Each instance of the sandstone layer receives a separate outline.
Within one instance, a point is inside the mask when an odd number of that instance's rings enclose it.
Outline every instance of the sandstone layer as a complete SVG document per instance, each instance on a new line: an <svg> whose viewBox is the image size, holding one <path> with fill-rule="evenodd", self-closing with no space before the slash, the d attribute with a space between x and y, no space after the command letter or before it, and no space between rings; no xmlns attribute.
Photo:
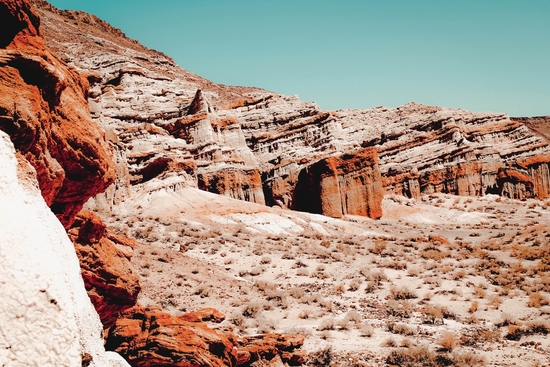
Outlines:
<svg viewBox="0 0 550 367"><path fill-rule="evenodd" d="M115 173L110 152L101 130L91 120L87 101L89 85L74 68L69 66L52 54L45 46L39 29L40 21L38 16L30 7L29 3L23 0L11 1L0 1L0 21L5 28L0 45L0 129L8 133L17 150L29 161L36 170L39 184L45 200L64 225L68 227L87 199L103 191L114 181Z"/></svg>
<svg viewBox="0 0 550 367"><path fill-rule="evenodd" d="M293 209L326 215L338 218L347 214L366 216L377 219L382 216L382 209L381 205L384 193L378 163L378 156L375 148L367 148L357 153L331 157L324 159L309 166L301 171L296 185Z"/></svg>

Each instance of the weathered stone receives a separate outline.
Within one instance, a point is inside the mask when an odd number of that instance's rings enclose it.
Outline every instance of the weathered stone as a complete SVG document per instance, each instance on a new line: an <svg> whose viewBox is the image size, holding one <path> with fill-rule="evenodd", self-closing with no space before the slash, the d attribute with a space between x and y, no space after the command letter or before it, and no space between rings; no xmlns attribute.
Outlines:
<svg viewBox="0 0 550 367"><path fill-rule="evenodd" d="M283 361L304 362L304 353L298 350L303 344L305 337L296 335L286 336L275 334L260 335L252 338L241 339L229 332L222 332L211 329L199 319L209 319L216 322L223 320L223 315L212 309L207 309L177 317L161 311L155 308L145 308L135 307L124 312L123 317L117 320L114 326L110 329L106 342L106 348L118 352L126 358L132 366L179 366L183 367L198 366L238 366L262 359L269 360L278 355L283 356Z"/></svg>
<svg viewBox="0 0 550 367"><path fill-rule="evenodd" d="M265 205L265 201L262 186L261 178L257 169L244 170L230 168L222 170L216 171L212 173L202 173L198 175L198 188L207 191L228 196L236 199L243 200Z"/></svg>
<svg viewBox="0 0 550 367"><path fill-rule="evenodd" d="M304 211L321 214L333 217L340 217L347 214L367 216L375 219L382 217L382 201L384 193L378 163L378 156L375 148L366 148L354 154L348 154L327 158L313 164L305 169L300 173L294 194L294 209Z"/></svg>
<svg viewBox="0 0 550 367"><path fill-rule="evenodd" d="M50 52L45 46L39 30L39 18L31 9L27 1L0 1L0 15L2 24L11 26L2 36L0 52L0 129L8 133L16 148L31 164L36 169L39 185L45 200L66 228L88 198L104 190L115 179L111 155L101 131L91 120L87 103L88 85L74 68L69 67Z"/></svg>
<svg viewBox="0 0 550 367"><path fill-rule="evenodd" d="M72 227L68 230L69 238L73 241L80 263L82 276L88 294L98 313L105 328L112 326L121 312L135 305L140 290L139 277L133 270L130 260L133 253L134 240L119 234L118 235L109 230L99 217L91 212L83 211L77 215Z"/></svg>

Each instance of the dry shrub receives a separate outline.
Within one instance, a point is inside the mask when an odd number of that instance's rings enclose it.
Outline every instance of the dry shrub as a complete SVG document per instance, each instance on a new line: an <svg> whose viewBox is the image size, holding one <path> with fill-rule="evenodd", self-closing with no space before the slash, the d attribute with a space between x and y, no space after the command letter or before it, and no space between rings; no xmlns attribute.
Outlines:
<svg viewBox="0 0 550 367"><path fill-rule="evenodd" d="M385 240L381 239L377 239L372 249L370 249L370 252L376 255L381 255L387 247L387 243Z"/></svg>
<svg viewBox="0 0 550 367"><path fill-rule="evenodd" d="M260 318L258 320L258 330L257 328L258 333L264 334L269 333L274 331L276 327L276 323L272 319Z"/></svg>
<svg viewBox="0 0 550 367"><path fill-rule="evenodd" d="M371 325L366 323L362 323L358 328L359 331L361 336L368 337L370 338L374 333L374 329Z"/></svg>
<svg viewBox="0 0 550 367"><path fill-rule="evenodd" d="M329 366L331 363L333 357L332 348L329 346L325 348L318 351L313 352L309 353L309 364L315 366Z"/></svg>
<svg viewBox="0 0 550 367"><path fill-rule="evenodd" d="M439 319L442 325L445 318L453 319L457 316L445 307L441 306L434 306L427 304L422 310L423 322L427 324L435 324Z"/></svg>
<svg viewBox="0 0 550 367"><path fill-rule="evenodd" d="M389 365L401 366L405 367L422 366L438 366L435 361L436 357L436 354L428 349L428 347L424 346L419 346L417 347L394 350L390 353L386 359L386 363Z"/></svg>
<svg viewBox="0 0 550 367"><path fill-rule="evenodd" d="M352 310L348 312L344 318L346 320L353 323L358 324L362 321L362 317L360 313L359 312L355 310Z"/></svg>
<svg viewBox="0 0 550 367"><path fill-rule="evenodd" d="M310 317L311 311L306 309L305 309L301 311L300 312L298 316L301 319L308 319Z"/></svg>
<svg viewBox="0 0 550 367"><path fill-rule="evenodd" d="M414 344L411 340L407 338L404 338L401 340L400 347L407 348L411 348Z"/></svg>
<svg viewBox="0 0 550 367"><path fill-rule="evenodd" d="M277 288L277 286L275 283L264 280L256 280L254 284L258 289L259 291L264 292L267 290L273 290Z"/></svg>
<svg viewBox="0 0 550 367"><path fill-rule="evenodd" d="M386 330L391 333L396 334L411 336L415 334L414 330L412 329L408 326L404 324L398 324L391 322L390 322L386 324Z"/></svg>
<svg viewBox="0 0 550 367"><path fill-rule="evenodd" d="M413 310L411 304L407 301L401 301L389 300L386 306L386 311L389 316L404 318L410 318L412 314Z"/></svg>
<svg viewBox="0 0 550 367"><path fill-rule="evenodd" d="M296 299L299 299L303 297L305 293L303 289L300 288L295 286L289 289L289 294Z"/></svg>
<svg viewBox="0 0 550 367"><path fill-rule="evenodd" d="M392 351L386 359L386 364L404 367L416 367L420 366L427 367L441 367L446 366L465 367L482 366L486 364L486 360L482 357L470 352L460 354L455 352L449 355L447 354L438 354L429 350L429 348L425 346L417 346L419 347L407 348L402 348Z"/></svg>
<svg viewBox="0 0 550 367"><path fill-rule="evenodd" d="M456 335L452 332L448 331L444 331L441 335L437 342L442 348L450 352L451 351L457 346L458 342Z"/></svg>
<svg viewBox="0 0 550 367"><path fill-rule="evenodd" d="M486 360L483 356L479 356L470 351L463 353L453 353L452 356L453 366L458 367L484 366L486 364Z"/></svg>
<svg viewBox="0 0 550 367"><path fill-rule="evenodd" d="M452 275L452 279L454 280L458 280L463 279L466 275L466 274L465 270L462 269L457 271Z"/></svg>
<svg viewBox="0 0 550 367"><path fill-rule="evenodd" d="M469 313L473 313L477 311L479 306L479 305L478 301L473 301L469 309L468 310Z"/></svg>
<svg viewBox="0 0 550 367"><path fill-rule="evenodd" d="M486 291L482 288L478 286L475 287L473 292L476 297L480 298L484 298L486 295Z"/></svg>
<svg viewBox="0 0 550 367"><path fill-rule="evenodd" d="M463 331L460 337L460 344L464 346L475 347L486 345L488 343L495 342L500 339L500 333L498 329L490 329L482 327L476 327L476 328L468 330Z"/></svg>
<svg viewBox="0 0 550 367"><path fill-rule="evenodd" d="M337 325L341 330L348 330L350 327L350 322L346 318L342 318L344 319L338 320Z"/></svg>
<svg viewBox="0 0 550 367"><path fill-rule="evenodd" d="M257 316L257 315L262 308L262 307L259 303L255 302L250 302L244 306L243 307L241 313L243 316L251 318Z"/></svg>
<svg viewBox="0 0 550 367"><path fill-rule="evenodd" d="M328 330L333 330L335 325L335 321L334 318L330 317L329 317L322 320L317 328L319 331Z"/></svg>
<svg viewBox="0 0 550 367"><path fill-rule="evenodd" d="M428 246L420 252L420 256L425 259L427 260L431 260L440 261L449 256L449 252L444 252L439 249L436 247L432 246Z"/></svg>
<svg viewBox="0 0 550 367"><path fill-rule="evenodd" d="M397 347L397 343L393 337L389 337L383 342L382 342L381 346L384 347L394 348Z"/></svg>
<svg viewBox="0 0 550 367"><path fill-rule="evenodd" d="M497 309L498 309L502 302L502 300L499 295L495 294L493 294L489 297L488 301L489 305Z"/></svg>
<svg viewBox="0 0 550 367"><path fill-rule="evenodd" d="M508 325L508 332L505 337L509 340L519 341L524 333L524 332L523 328L519 325Z"/></svg>
<svg viewBox="0 0 550 367"><path fill-rule="evenodd" d="M362 281L359 279L353 279L348 286L348 291L356 291L360 288Z"/></svg>
<svg viewBox="0 0 550 367"><path fill-rule="evenodd" d="M540 321L534 321L527 323L527 324L524 328L524 333L530 335L535 334L539 334L546 335L550 333L550 324L546 321L542 320Z"/></svg>
<svg viewBox="0 0 550 367"><path fill-rule="evenodd" d="M257 276L264 272L267 269L263 266L256 266L251 269L250 268L249 274L253 276Z"/></svg>
<svg viewBox="0 0 550 367"><path fill-rule="evenodd" d="M399 288L393 287L390 288L390 297L395 300L402 300L418 298L415 292L411 290L407 287L404 286Z"/></svg>
<svg viewBox="0 0 550 367"><path fill-rule="evenodd" d="M237 312L236 312L229 316L229 321L236 326L240 326L244 325L245 320L242 314Z"/></svg>
<svg viewBox="0 0 550 367"><path fill-rule="evenodd" d="M543 295L538 292L534 292L536 293L531 293L529 297L529 301L527 303L528 307L541 308L539 307L547 305L549 304L549 300Z"/></svg>

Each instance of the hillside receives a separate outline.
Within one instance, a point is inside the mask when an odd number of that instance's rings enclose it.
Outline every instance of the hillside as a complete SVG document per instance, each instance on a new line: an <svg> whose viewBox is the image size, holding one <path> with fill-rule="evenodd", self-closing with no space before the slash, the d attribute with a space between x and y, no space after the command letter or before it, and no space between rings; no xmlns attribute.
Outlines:
<svg viewBox="0 0 550 367"><path fill-rule="evenodd" d="M68 112L52 105L47 82L40 91L43 101L40 114L56 116L45 130L40 148L27 147L28 134L10 134L17 148L36 169L45 201L66 227L79 255L85 286L106 330L106 348L120 353L132 366L243 365L301 365L500 365L548 363L550 348L550 285L549 250L550 188L548 118L512 118L502 113L478 113L413 103L394 108L324 111L314 103L256 88L215 84L176 65L169 56L146 48L96 17L82 12L57 10L42 0L33 0L45 45L53 53L51 65L73 77L58 90L76 91L72 99L61 99ZM6 96L4 121L19 113ZM76 186L75 182L84 182L81 171L91 171L95 184ZM87 128L71 140L71 133L83 127L76 122L85 120ZM67 156L80 158L70 165ZM68 141L65 149L59 148L60 141Z"/></svg>

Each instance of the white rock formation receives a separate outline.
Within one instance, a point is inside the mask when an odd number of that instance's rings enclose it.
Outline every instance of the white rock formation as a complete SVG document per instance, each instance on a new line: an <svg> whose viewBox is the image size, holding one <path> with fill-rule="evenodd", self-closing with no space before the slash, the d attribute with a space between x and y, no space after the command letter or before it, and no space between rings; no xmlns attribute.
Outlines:
<svg viewBox="0 0 550 367"><path fill-rule="evenodd" d="M85 365L98 367L109 366L129 366L117 353L105 352L101 335L102 328L99 318L88 297L80 273L80 268L72 243L68 238L63 227L44 202L36 183L19 179L17 173L17 161L13 145L5 133L0 132L0 261L0 346L0 366L8 367L23 366L80 366ZM82 357L86 360L92 358L88 365L82 362Z"/></svg>

